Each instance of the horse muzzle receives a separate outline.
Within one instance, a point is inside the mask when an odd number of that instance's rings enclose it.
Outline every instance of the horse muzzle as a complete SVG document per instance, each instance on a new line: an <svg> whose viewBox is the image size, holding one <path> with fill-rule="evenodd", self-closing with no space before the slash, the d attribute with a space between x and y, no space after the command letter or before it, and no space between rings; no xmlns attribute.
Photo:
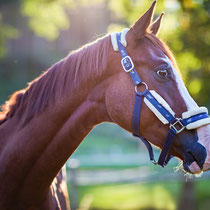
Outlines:
<svg viewBox="0 0 210 210"><path fill-rule="evenodd" d="M207 156L207 152L204 146L203 146L199 143L197 142L193 144L192 145L189 149L188 148L184 155L183 166L184 170L189 173L193 174L197 174L202 172L203 171L203 167Z"/></svg>

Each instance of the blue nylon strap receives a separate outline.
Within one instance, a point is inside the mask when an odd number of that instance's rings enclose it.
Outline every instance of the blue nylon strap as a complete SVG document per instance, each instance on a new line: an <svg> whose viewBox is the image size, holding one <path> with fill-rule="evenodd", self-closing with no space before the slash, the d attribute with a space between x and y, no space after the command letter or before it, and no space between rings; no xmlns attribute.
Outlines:
<svg viewBox="0 0 210 210"><path fill-rule="evenodd" d="M147 140L140 136L136 136L140 138L139 139L143 142L147 149L149 153L150 161L152 161L155 165L156 163L154 156L153 150L151 145Z"/></svg>
<svg viewBox="0 0 210 210"><path fill-rule="evenodd" d="M139 137L139 138L145 145L149 153L150 161L154 161L152 162L156 163L154 157L153 150L151 145L147 140L140 136L140 115L141 111L142 99L143 95L139 94L136 94L134 106L133 116L132 123L132 127L133 135L137 137Z"/></svg>
<svg viewBox="0 0 210 210"><path fill-rule="evenodd" d="M163 166L164 168L173 157L172 155L168 154L167 155L165 159L165 161ZM162 166L162 165L161 164L161 166Z"/></svg>
<svg viewBox="0 0 210 210"><path fill-rule="evenodd" d="M124 46L122 45L121 40L121 33L118 33L117 36L118 49L120 53L122 59L128 56L127 52L126 51ZM139 76L135 68L134 69L134 65L133 68L130 72L129 70L129 73L135 85L137 85L141 83L142 81ZM133 61L132 60L126 59L125 60L124 65L128 65L128 69L130 65L131 68L131 63L129 63Z"/></svg>
<svg viewBox="0 0 210 210"><path fill-rule="evenodd" d="M133 135L136 136L140 136L140 117L141 107L142 101L142 97L143 96L139 95L136 94L135 100L133 113L132 126Z"/></svg>
<svg viewBox="0 0 210 210"><path fill-rule="evenodd" d="M185 126L191 123L193 123L202 119L209 118L209 115L206 113L200 113L198 114L185 119L182 119L182 121Z"/></svg>
<svg viewBox="0 0 210 210"><path fill-rule="evenodd" d="M135 85L137 85L141 83L142 82L136 71L135 67L131 72L129 72L130 75Z"/></svg>
<svg viewBox="0 0 210 210"><path fill-rule="evenodd" d="M170 130L167 137L165 142L164 143L161 153L158 160L158 165L162 166L163 167L165 166L170 159L168 159L169 157L168 158L168 153L170 149L173 142L174 138L176 134L177 133L175 133L171 130Z"/></svg>

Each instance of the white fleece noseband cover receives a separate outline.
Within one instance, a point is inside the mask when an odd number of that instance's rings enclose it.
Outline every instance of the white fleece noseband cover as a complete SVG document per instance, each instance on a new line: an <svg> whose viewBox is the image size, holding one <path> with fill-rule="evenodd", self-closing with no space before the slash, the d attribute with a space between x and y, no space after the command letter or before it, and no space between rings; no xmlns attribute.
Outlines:
<svg viewBox="0 0 210 210"><path fill-rule="evenodd" d="M169 122L153 105L146 97L144 97L144 101L145 103L148 107L156 116L163 124L168 124ZM175 114L167 102L154 90L150 90L150 92L157 101L169 112L174 116L175 116Z"/></svg>
<svg viewBox="0 0 210 210"><path fill-rule="evenodd" d="M122 32L121 33L121 42L124 47L125 47L127 46L126 35L129 30L128 28L124 28ZM114 51L118 51L118 47L116 35L117 33L115 32L111 34L111 40Z"/></svg>
<svg viewBox="0 0 210 210"><path fill-rule="evenodd" d="M167 124L170 122L164 117L165 116L161 114L146 97L144 97L144 101L145 103L148 107L156 116L163 124ZM150 92L157 101L171 114L175 117L175 113L174 112L169 105L156 91L152 90L150 90ZM187 111L183 113L182 114L182 119L187 119L199 114L203 113L207 113L208 115L208 109L205 107L199 107L199 108ZM188 121L189 124L186 125L186 129L191 130L191 129L195 129L204 125L209 124L210 124L210 118L204 118L206 119L202 119L198 120L195 122L190 123L191 118Z"/></svg>
<svg viewBox="0 0 210 210"><path fill-rule="evenodd" d="M199 107L199 108L192 110L187 111L182 114L182 118L185 119L187 119L195 115L198 115L202 113L207 113L208 115L208 109L205 107ZM190 123L185 127L189 130L194 129L200 127L204 125L210 124L210 118L206 118L195 122Z"/></svg>

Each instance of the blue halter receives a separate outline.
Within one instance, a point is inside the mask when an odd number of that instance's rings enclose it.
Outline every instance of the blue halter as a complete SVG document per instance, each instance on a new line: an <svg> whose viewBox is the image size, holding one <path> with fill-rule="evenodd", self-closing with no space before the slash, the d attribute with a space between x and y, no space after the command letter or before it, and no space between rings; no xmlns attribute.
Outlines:
<svg viewBox="0 0 210 210"><path fill-rule="evenodd" d="M152 94L148 88L147 84L141 80L134 66L132 59L129 57L125 48L121 42L121 33L117 33L116 37L117 39L118 50L119 50L122 59L121 62L122 66L125 72L129 73L133 82L135 86L135 92L136 92L134 108L133 112L132 127L133 135L140 138L147 148L149 153L150 159L152 163L157 164L163 167L166 166L169 161L172 157L169 153L171 146L176 135L184 130L188 124L207 118L209 118L208 114L205 112L193 115L186 119L179 118L175 118L164 106L160 104ZM155 108L169 123L169 131L158 160L158 162L155 161L153 150L151 144L145 139L140 135L140 118L141 106L143 97L145 97ZM140 85L144 85L146 89L142 92L138 92L137 87Z"/></svg>

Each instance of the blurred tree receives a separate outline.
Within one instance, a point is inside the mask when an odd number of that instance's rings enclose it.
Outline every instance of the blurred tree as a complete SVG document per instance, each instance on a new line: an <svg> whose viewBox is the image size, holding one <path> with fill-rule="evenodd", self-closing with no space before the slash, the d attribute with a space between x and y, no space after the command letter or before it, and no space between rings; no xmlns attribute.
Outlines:
<svg viewBox="0 0 210 210"><path fill-rule="evenodd" d="M47 38L49 40L53 40L58 37L59 31L59 30L63 29L67 29L69 26L69 20L67 15L67 11L66 9L72 7L70 6L74 5L74 1L70 0L58 0L60 1L54 0L23 0L22 2L22 6L21 8L22 14L29 17L29 25L30 27L38 36Z"/></svg>
<svg viewBox="0 0 210 210"><path fill-rule="evenodd" d="M60 30L69 28L69 19L67 15L67 9L72 8L75 4L75 0L21 0L23 1L17 0L0 0L0 57L3 57L6 53L6 47L5 45L8 39L15 39L18 35L18 31L16 28L15 21L9 20L2 15L2 10L9 5L15 5L16 11L18 13L20 12L23 16L27 16L28 20L29 26L34 33L39 36L45 38L49 40L53 40L57 38Z"/></svg>
<svg viewBox="0 0 210 210"><path fill-rule="evenodd" d="M196 210L196 197L195 186L195 182L192 180L187 180L186 182L186 177L183 176L182 179L182 188L180 194L179 202L177 210L184 210L182 209L189 210Z"/></svg>
<svg viewBox="0 0 210 210"><path fill-rule="evenodd" d="M179 0L181 7L180 13L178 13L183 15L179 19L179 23L180 33L178 33L177 39L181 40L183 44L182 48L178 50L175 50L176 54L183 59L189 59L184 57L185 52L193 57L188 61L189 65L185 66L187 73L189 89L191 93L201 104L205 104L210 105L210 98L208 93L210 90L210 61L209 57L210 41L210 19L209 21L210 13L210 1L208 0L199 1L193 0ZM183 66L187 63L185 61L182 66Z"/></svg>
<svg viewBox="0 0 210 210"><path fill-rule="evenodd" d="M59 32L60 30L64 30L69 27L70 21L68 15L68 10L76 7L80 5L85 6L92 4L99 3L105 0L91 0L91 2L88 0L0 0L0 57L3 57L6 53L6 47L5 45L8 39L16 38L18 34L18 30L10 23L8 24L6 19L2 18L1 9L3 7L14 4L16 5L16 10L21 10L17 12L19 12L24 16L28 17L28 23L30 28L37 36L45 38L49 40L54 40L58 38Z"/></svg>
<svg viewBox="0 0 210 210"><path fill-rule="evenodd" d="M17 38L19 34L17 30L13 27L7 24L3 23L1 13L0 14L0 58L4 56L5 54L6 56L6 43L8 39L13 39Z"/></svg>

